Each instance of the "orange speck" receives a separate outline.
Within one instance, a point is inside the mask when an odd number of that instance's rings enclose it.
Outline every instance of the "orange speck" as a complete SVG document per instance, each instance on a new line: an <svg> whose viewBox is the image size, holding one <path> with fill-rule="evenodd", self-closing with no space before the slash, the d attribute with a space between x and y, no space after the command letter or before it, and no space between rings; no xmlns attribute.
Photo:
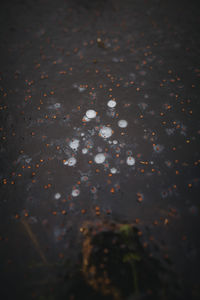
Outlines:
<svg viewBox="0 0 200 300"><path fill-rule="evenodd" d="M59 258L63 259L64 258L64 254L63 253L59 253Z"/></svg>
<svg viewBox="0 0 200 300"><path fill-rule="evenodd" d="M110 191L111 193L115 193L115 189L113 188L111 188Z"/></svg>

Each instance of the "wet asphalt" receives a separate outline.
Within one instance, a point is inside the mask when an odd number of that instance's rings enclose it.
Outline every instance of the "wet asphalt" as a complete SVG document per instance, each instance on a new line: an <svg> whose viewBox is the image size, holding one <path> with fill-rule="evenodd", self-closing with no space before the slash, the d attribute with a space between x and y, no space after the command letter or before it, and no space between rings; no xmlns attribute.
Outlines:
<svg viewBox="0 0 200 300"><path fill-rule="evenodd" d="M199 99L200 61L199 15L196 1L161 1L156 0L114 1L110 0L94 1L65 1L29 0L25 1L4 1L1 5L0 31L1 39L0 95L0 133L1 137L0 160L0 248L1 280L5 299L45 299L45 292L60 283L65 273L70 271L78 264L81 251L82 232L85 222L101 222L132 223L140 229L142 242L150 247L153 255L163 261L169 260L172 268L181 283L180 299L200 299L199 260L200 243L199 198L200 173L199 168L200 123L199 119L200 105ZM110 136L105 138L100 135L101 128L110 128ZM94 110L97 115L91 119L85 118L87 110ZM97 163L95 156L101 152L105 160L101 163ZM112 99L117 106L110 109L107 102ZM128 121L125 128L119 126L119 120ZM69 142L78 140L76 147L72 149ZM75 164L71 167L67 160L73 157ZM59 299L52 290L52 299ZM74 299L73 296L66 295L64 299ZM65 265L70 261L70 269ZM133 163L129 164L130 156Z"/></svg>

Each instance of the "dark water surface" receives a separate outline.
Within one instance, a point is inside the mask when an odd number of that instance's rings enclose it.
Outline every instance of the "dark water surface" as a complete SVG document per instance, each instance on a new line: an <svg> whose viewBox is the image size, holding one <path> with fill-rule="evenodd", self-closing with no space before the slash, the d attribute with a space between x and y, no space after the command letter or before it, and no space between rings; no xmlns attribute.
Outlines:
<svg viewBox="0 0 200 300"><path fill-rule="evenodd" d="M199 257L200 243L199 199L200 163L199 148L200 142L199 95L200 64L199 12L195 1L134 0L74 1L29 0L25 1L5 1L1 6L0 30L1 38L0 99L1 131L0 164L1 194L0 205L0 249L1 281L7 299L102 299L200 299ZM131 230L128 243L120 233L129 223L139 240L132 244L134 238ZM165 269L167 285L157 279L157 286L151 277L157 278L159 271ZM109 135L105 138L101 136L102 128ZM105 258L101 253L114 253ZM103 268L108 270L101 274ZM104 283L99 285L102 277Z"/></svg>

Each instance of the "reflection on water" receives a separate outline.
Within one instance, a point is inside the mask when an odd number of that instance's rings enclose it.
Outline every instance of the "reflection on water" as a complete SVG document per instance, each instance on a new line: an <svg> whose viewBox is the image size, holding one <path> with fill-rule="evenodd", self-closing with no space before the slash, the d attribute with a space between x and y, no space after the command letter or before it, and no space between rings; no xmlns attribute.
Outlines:
<svg viewBox="0 0 200 300"><path fill-rule="evenodd" d="M67 299L80 299L87 296L87 299L111 299L115 300L128 299L177 299L176 295L178 290L174 275L166 265L152 256L149 249L141 242L140 235L140 231L134 226L130 224L100 223L97 224L87 223L82 227L83 237L83 242L81 259L82 263L77 268L77 272L67 276L62 289L64 293L63 297ZM71 284L69 287L69 278Z"/></svg>

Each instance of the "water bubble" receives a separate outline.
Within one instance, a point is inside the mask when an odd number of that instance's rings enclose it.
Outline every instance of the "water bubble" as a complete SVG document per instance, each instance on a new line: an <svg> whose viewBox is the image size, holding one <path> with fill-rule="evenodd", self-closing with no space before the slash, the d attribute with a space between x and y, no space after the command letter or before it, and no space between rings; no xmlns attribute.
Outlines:
<svg viewBox="0 0 200 300"><path fill-rule="evenodd" d="M87 154L88 153L88 149L87 148L83 148L82 151L83 154Z"/></svg>
<svg viewBox="0 0 200 300"><path fill-rule="evenodd" d="M78 189L73 189L71 194L74 198L75 197L79 196L80 192L80 190Z"/></svg>
<svg viewBox="0 0 200 300"><path fill-rule="evenodd" d="M92 119L90 119L85 115L82 120L84 122L88 122Z"/></svg>
<svg viewBox="0 0 200 300"><path fill-rule="evenodd" d="M86 116L88 119L92 119L96 117L97 113L97 112L93 110L89 110L86 112Z"/></svg>
<svg viewBox="0 0 200 300"><path fill-rule="evenodd" d="M82 87L78 87L79 92L82 92L86 90L86 88Z"/></svg>
<svg viewBox="0 0 200 300"><path fill-rule="evenodd" d="M78 149L79 145L79 140L75 139L72 139L72 141L70 141L69 145L71 149L75 150L76 151Z"/></svg>
<svg viewBox="0 0 200 300"><path fill-rule="evenodd" d="M87 175L83 175L81 178L81 181L84 182L85 182L89 179Z"/></svg>
<svg viewBox="0 0 200 300"><path fill-rule="evenodd" d="M54 196L55 199L57 200L61 198L61 194L60 193L56 193Z"/></svg>
<svg viewBox="0 0 200 300"><path fill-rule="evenodd" d="M154 147L153 148L156 153L161 153L163 151L164 147L163 145L157 144L152 146Z"/></svg>
<svg viewBox="0 0 200 300"><path fill-rule="evenodd" d="M54 106L56 109L60 108L61 106L61 104L59 103L55 103Z"/></svg>
<svg viewBox="0 0 200 300"><path fill-rule="evenodd" d="M133 166L135 163L135 159L133 157L129 156L129 158L128 156L126 162L129 166Z"/></svg>
<svg viewBox="0 0 200 300"><path fill-rule="evenodd" d="M66 161L65 160L64 165L73 166L75 165L77 161L75 157L71 157Z"/></svg>
<svg viewBox="0 0 200 300"><path fill-rule="evenodd" d="M94 186L93 185L90 189L91 193L94 194L97 192L97 188Z"/></svg>
<svg viewBox="0 0 200 300"><path fill-rule="evenodd" d="M117 173L117 169L115 168L111 168L110 171L112 174L116 174Z"/></svg>
<svg viewBox="0 0 200 300"><path fill-rule="evenodd" d="M102 153L100 153L96 155L94 159L94 161L98 164L102 164L105 160L105 155Z"/></svg>
<svg viewBox="0 0 200 300"><path fill-rule="evenodd" d="M100 136L104 138L108 138L111 137L112 133L112 129L109 127L104 126L100 129L99 134Z"/></svg>
<svg viewBox="0 0 200 300"><path fill-rule="evenodd" d="M127 127L128 123L126 120L119 120L118 122L118 126L121 128L123 128Z"/></svg>
<svg viewBox="0 0 200 300"><path fill-rule="evenodd" d="M110 100L107 102L107 106L110 108L112 108L116 107L116 101L112 100Z"/></svg>

